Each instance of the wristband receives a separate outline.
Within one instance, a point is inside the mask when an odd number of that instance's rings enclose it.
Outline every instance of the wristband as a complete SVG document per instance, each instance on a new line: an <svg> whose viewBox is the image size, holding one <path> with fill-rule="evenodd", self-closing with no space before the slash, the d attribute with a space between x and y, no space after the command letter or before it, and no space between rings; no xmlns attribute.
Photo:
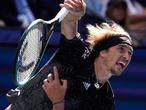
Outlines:
<svg viewBox="0 0 146 110"><path fill-rule="evenodd" d="M64 99L61 100L53 103L53 105L61 103L64 103Z"/></svg>

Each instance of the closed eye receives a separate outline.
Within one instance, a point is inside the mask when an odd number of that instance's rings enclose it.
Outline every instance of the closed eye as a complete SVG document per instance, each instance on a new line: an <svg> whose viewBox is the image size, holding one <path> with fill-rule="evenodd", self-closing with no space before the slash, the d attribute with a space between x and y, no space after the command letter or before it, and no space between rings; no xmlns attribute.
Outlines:
<svg viewBox="0 0 146 110"><path fill-rule="evenodd" d="M122 47L119 47L118 49L120 53L124 53L125 51L126 50Z"/></svg>

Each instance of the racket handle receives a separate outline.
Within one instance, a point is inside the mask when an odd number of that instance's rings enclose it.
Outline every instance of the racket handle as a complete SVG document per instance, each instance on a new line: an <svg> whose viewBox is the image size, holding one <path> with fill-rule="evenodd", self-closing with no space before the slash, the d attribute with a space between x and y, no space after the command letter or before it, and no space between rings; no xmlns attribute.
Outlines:
<svg viewBox="0 0 146 110"><path fill-rule="evenodd" d="M59 21L60 23L69 12L64 6L57 14L55 17L55 19L59 19Z"/></svg>

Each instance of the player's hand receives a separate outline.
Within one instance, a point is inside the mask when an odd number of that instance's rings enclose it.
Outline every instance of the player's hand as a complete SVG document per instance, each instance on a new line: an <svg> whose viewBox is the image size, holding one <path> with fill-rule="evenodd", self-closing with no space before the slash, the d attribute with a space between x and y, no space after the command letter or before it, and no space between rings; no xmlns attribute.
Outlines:
<svg viewBox="0 0 146 110"><path fill-rule="evenodd" d="M51 103L57 103L55 102L63 101L66 93L67 87L67 80L60 80L58 75L58 71L56 67L53 68L54 72L54 80L52 74L49 74L47 79L44 80L44 82L43 86L42 86L49 99L53 102Z"/></svg>
<svg viewBox="0 0 146 110"><path fill-rule="evenodd" d="M69 10L69 14L64 18L63 22L68 21L66 22L77 21L85 14L86 6L85 1L83 0L64 0L64 3L59 5L62 7L64 7L68 9Z"/></svg>

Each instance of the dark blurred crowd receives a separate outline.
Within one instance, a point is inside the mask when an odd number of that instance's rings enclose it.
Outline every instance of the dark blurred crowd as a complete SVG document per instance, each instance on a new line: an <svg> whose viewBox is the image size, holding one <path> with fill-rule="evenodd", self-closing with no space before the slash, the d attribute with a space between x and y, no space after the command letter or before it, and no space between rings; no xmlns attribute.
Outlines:
<svg viewBox="0 0 146 110"><path fill-rule="evenodd" d="M133 39L134 44L135 48L137 46L146 46L146 1L144 0L86 0L87 4L87 11L86 15L90 20L87 21L91 21L93 24L93 21L99 23L99 24L104 21L110 23L115 22L119 24L126 30L130 33ZM84 20L83 23L83 25L85 21L86 23L86 20ZM97 20L98 18L98 22Z"/></svg>
<svg viewBox="0 0 146 110"><path fill-rule="evenodd" d="M52 19L60 9L59 4L63 2L63 0L1 0L0 7L0 25L2 26L19 27L25 28L26 27L34 20L40 18L46 20Z"/></svg>
<svg viewBox="0 0 146 110"><path fill-rule="evenodd" d="M98 23L99 24L102 22L108 22L110 23L115 22L119 24L127 30L131 35L133 39L135 47L136 46L146 46L146 1L144 0L86 0L87 4L87 9L86 14L82 20L80 22L81 26L84 27L88 24L94 24ZM0 7L0 26L3 27L18 27L25 28L34 20L40 18L45 20L49 20L53 18L57 13L60 9L59 4L63 2L63 0L1 0ZM78 28L80 29L80 33L86 36L87 33L84 33L86 29L87 28Z"/></svg>

